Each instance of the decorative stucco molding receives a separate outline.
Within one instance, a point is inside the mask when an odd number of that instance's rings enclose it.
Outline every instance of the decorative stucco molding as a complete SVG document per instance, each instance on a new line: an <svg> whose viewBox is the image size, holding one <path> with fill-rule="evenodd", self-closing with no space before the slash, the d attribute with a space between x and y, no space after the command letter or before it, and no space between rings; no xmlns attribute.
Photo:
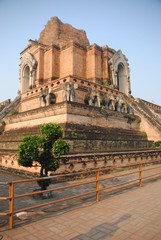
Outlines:
<svg viewBox="0 0 161 240"><path fill-rule="evenodd" d="M126 81L126 89L124 93L129 96L131 92L130 83L130 73L129 66L127 58L123 55L121 50L118 50L109 61L109 62L111 66L113 82L113 84L117 86L118 82L117 84L118 71L119 65L122 65L124 69L125 73Z"/></svg>
<svg viewBox="0 0 161 240"><path fill-rule="evenodd" d="M30 88L30 89L34 87L35 85L35 75L37 66L37 62L33 55L32 54L28 52L25 57L21 66L20 67L20 79L21 93L25 91ZM28 66L29 70L28 83L28 87L26 84L24 81L25 81L25 70Z"/></svg>

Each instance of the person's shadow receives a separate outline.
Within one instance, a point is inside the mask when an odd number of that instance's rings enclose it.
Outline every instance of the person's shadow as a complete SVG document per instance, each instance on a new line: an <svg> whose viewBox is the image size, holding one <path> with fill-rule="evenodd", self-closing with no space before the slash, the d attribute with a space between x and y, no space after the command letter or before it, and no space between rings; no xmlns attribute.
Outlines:
<svg viewBox="0 0 161 240"><path fill-rule="evenodd" d="M106 222L96 226L96 227L91 228L91 230L86 233L82 234L80 234L70 239L71 240L90 240L92 237L97 240L97 239L102 240L107 239L109 237L113 236L115 232L119 229L118 224L123 221L127 220L132 215L126 214L122 216L115 222L111 223Z"/></svg>

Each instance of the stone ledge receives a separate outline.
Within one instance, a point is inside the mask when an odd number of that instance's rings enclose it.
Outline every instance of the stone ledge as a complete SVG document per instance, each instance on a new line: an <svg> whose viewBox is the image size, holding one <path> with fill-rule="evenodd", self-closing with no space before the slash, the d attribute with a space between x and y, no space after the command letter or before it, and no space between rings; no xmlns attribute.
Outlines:
<svg viewBox="0 0 161 240"><path fill-rule="evenodd" d="M126 166L127 164L138 163L141 161L144 162L154 160L160 160L161 154L161 149L158 150L142 150L124 151L114 152L110 153L110 152L103 153L75 154L63 156L62 156L60 160L60 165L59 170L58 168L56 172L52 172L49 174L55 174L53 175L68 173L85 171L88 173L89 170L96 169L101 169L110 167L121 166ZM27 174L39 174L40 168L38 164L35 164L35 166L31 168L26 168L18 165L17 158L18 160L18 156L15 154L11 156L6 154L7 155L2 155L0 159L0 167L11 168L9 169L14 169L18 172L23 172Z"/></svg>

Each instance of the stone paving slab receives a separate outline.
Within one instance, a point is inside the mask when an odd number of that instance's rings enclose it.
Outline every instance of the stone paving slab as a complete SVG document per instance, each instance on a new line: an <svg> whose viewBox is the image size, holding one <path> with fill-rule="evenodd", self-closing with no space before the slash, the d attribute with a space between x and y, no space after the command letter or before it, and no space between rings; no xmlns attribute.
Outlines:
<svg viewBox="0 0 161 240"><path fill-rule="evenodd" d="M44 215L39 218L39 220L23 224L23 223L11 230L0 231L3 240L13 239L34 240L39 239L52 240L50 239L59 240L105 240L103 239L112 240L161 240L161 179L157 180L143 184L143 188L137 187L131 188L110 196L98 202L92 200L87 202L72 210L72 209L54 214L54 213L44 217Z"/></svg>

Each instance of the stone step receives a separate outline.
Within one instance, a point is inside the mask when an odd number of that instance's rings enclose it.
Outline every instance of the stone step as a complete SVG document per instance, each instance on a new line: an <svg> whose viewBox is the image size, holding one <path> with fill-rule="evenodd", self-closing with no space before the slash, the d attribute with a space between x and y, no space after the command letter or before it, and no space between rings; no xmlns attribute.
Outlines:
<svg viewBox="0 0 161 240"><path fill-rule="evenodd" d="M121 149L127 151L125 150L134 149L146 149L151 148L152 142L147 140L112 140L114 141L108 140L70 140L69 142L71 146L71 153L80 152L85 152L104 151L117 150ZM6 151L13 151L17 152L17 149L21 142L21 141L7 141L5 142L0 142L0 152ZM68 139L64 139L67 140L68 142Z"/></svg>
<svg viewBox="0 0 161 240"><path fill-rule="evenodd" d="M5 142L1 141L0 144L0 150L17 150L18 146L20 145L21 141L3 141Z"/></svg>
<svg viewBox="0 0 161 240"><path fill-rule="evenodd" d="M102 151L109 150L124 149L143 148L151 148L152 142L146 140L146 136L142 133L138 131L131 130L125 129L110 128L106 129L100 127L92 126L87 126L67 123L62 126L64 133L64 137L71 145L71 152L95 151L95 149ZM13 129L15 130L5 131L0 137L0 150L7 151L7 149L10 151L16 151L21 142L23 137L29 135L40 135L40 125L35 127L29 128Z"/></svg>

